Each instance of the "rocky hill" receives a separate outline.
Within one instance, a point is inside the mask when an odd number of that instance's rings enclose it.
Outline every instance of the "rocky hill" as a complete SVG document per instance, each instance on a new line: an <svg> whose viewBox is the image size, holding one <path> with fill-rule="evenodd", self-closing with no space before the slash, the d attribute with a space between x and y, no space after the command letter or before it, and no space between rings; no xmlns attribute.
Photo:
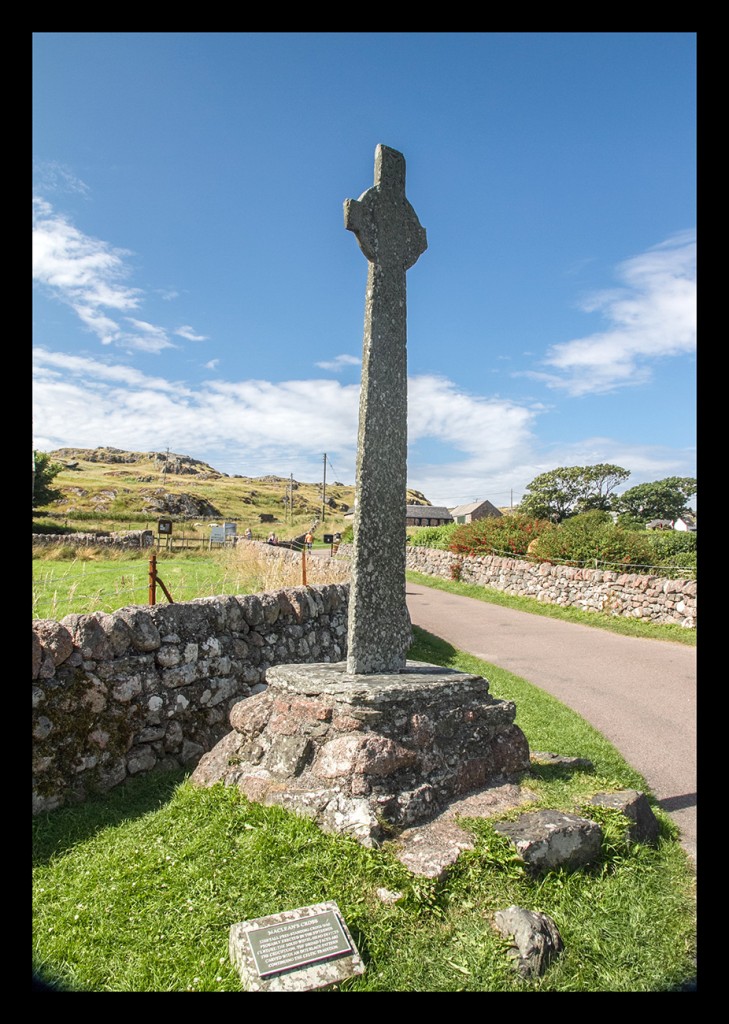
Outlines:
<svg viewBox="0 0 729 1024"><path fill-rule="evenodd" d="M222 473L206 463L188 456L169 452L137 452L108 447L91 449L62 448L49 453L53 462L63 466L54 481L63 498L36 513L34 529L38 532L42 520L61 520L66 527L88 530L90 521L99 529L128 528L153 528L158 517L169 517L194 525L195 520L219 519L238 523L241 530L265 523L278 523L277 532L284 534L290 525L292 532L317 520L333 530L345 528L354 506L354 486L341 483L308 483L277 475L250 477ZM420 492L409 490L406 497L409 504L432 504Z"/></svg>

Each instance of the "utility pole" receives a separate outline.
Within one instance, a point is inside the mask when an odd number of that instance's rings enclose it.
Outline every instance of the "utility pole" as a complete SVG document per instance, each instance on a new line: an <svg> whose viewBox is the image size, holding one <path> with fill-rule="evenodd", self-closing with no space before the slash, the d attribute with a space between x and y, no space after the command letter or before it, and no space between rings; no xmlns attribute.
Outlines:
<svg viewBox="0 0 729 1024"><path fill-rule="evenodd" d="M289 501L289 507L290 521L293 525L293 473L290 473L290 478Z"/></svg>
<svg viewBox="0 0 729 1024"><path fill-rule="evenodd" d="M323 459L323 478L322 501L322 522L326 521L325 520L326 496L326 474L327 456L324 452Z"/></svg>

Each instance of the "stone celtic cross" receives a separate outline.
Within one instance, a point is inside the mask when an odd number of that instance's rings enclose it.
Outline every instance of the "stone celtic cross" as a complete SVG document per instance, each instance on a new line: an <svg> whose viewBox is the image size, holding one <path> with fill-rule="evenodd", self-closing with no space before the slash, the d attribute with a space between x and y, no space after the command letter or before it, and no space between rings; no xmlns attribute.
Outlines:
<svg viewBox="0 0 729 1024"><path fill-rule="evenodd" d="M374 184L356 200L344 201L344 221L346 229L353 231L368 262L356 472L356 502L354 522L354 544L349 605L347 671L352 674L397 673L405 668L411 630L405 595L405 573L407 458L406 272L427 248L426 232L405 195L405 160L401 153L382 145L376 146Z"/></svg>

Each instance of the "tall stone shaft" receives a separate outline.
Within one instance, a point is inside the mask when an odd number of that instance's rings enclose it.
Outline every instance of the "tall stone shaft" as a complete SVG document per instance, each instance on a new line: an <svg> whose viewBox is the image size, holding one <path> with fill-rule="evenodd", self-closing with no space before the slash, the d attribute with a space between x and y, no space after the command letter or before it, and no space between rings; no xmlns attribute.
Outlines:
<svg viewBox="0 0 729 1024"><path fill-rule="evenodd" d="M357 199L344 201L344 227L354 232L369 265L366 292L356 474L356 500L354 522L354 542L349 607L347 672L354 674L395 673L404 670L411 634L405 591L405 515L407 476L407 355L406 272L427 248L426 234L405 195L405 160L401 153L379 144L375 153L375 184Z"/></svg>

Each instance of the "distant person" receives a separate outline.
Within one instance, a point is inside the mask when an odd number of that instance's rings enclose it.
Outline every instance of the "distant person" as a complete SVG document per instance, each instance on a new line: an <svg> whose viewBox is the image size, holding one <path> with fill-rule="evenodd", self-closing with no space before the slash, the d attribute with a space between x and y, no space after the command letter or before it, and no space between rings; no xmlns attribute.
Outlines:
<svg viewBox="0 0 729 1024"><path fill-rule="evenodd" d="M311 551L313 544L313 535L310 530L305 537L305 542L308 550Z"/></svg>
<svg viewBox="0 0 729 1024"><path fill-rule="evenodd" d="M245 532L244 536L246 540L251 540L252 538L252 532L250 528L247 528Z"/></svg>
<svg viewBox="0 0 729 1024"><path fill-rule="evenodd" d="M277 539L275 533L271 532L268 537L267 539L267 543L272 545L276 545L277 543Z"/></svg>

